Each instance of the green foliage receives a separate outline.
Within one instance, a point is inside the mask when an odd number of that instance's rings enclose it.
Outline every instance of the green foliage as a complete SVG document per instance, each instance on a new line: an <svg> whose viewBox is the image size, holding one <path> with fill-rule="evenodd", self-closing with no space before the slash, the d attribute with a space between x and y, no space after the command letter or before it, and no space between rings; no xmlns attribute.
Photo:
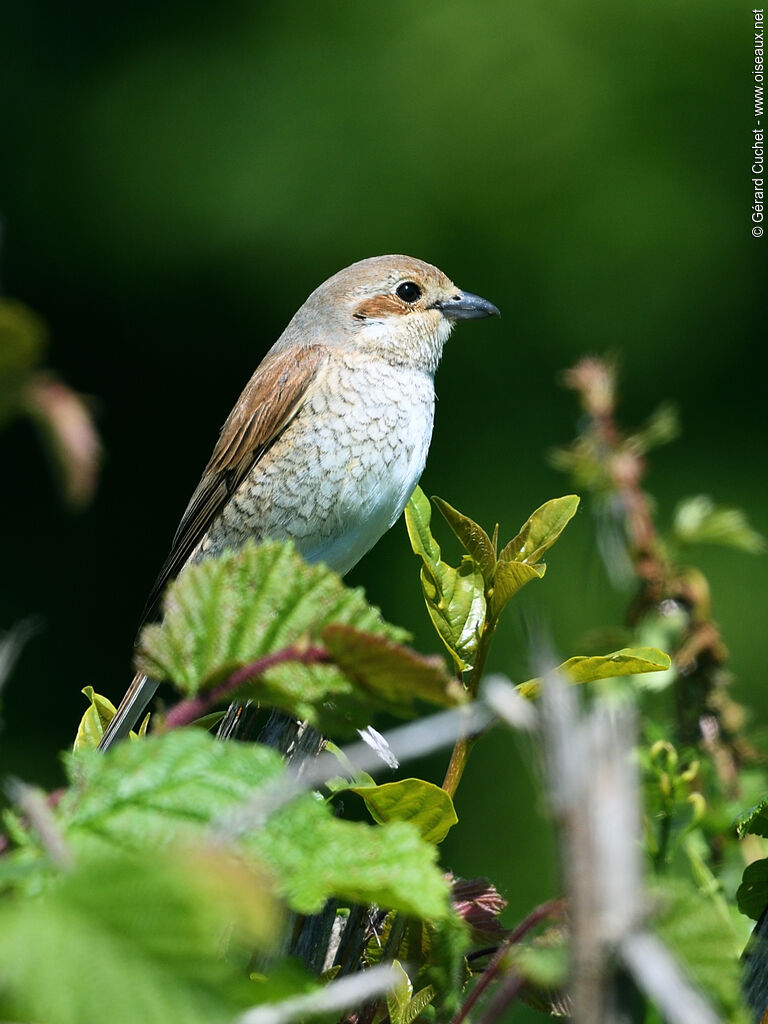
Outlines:
<svg viewBox="0 0 768 1024"><path fill-rule="evenodd" d="M102 755L94 750L116 710L111 703L86 686L88 705L67 763L69 785L51 807L38 797L4 816L13 848L0 859L0 1015L55 1024L96 1024L108 1004L113 1020L230 1021L245 1007L314 990L343 971L339 960L318 979L279 953L303 927L289 917L336 909L336 925L355 916L352 907L380 907L358 939L363 965L394 958L397 982L384 1000L391 1024L454 1017L471 971L466 956L480 933L470 922L494 923L482 942L499 942L503 932L495 917L503 901L488 883L452 887L437 865L437 846L458 821L452 798L475 737L458 740L443 788L415 777L379 784L336 752L346 775L328 782L328 792L359 794L375 823L343 821L320 793L293 793L280 755L255 743L219 743L202 730L171 729L191 717L167 717L161 734L146 739L147 718L133 740ZM165 594L163 621L142 631L137 666L185 695L180 708L204 711L216 700L236 693L326 728L364 724L377 709L409 715L420 700L448 708L476 695L500 614L521 587L545 574L544 557L576 513L580 499L572 494L542 504L501 550L497 538L440 498L432 499L465 551L457 568L445 562L431 530L431 504L418 488L405 513L429 617L453 661L453 674L440 657L426 657L403 645L406 635L326 568L306 565L288 543L254 544L187 568ZM645 847L658 884L654 923L731 1024L741 1024L738 960L744 937L725 884L734 880L737 858L717 830L727 804L721 793L709 804L705 795L713 769L658 732L640 748L646 811ZM574 684L656 673L670 686L686 674L661 649L646 643L597 656L569 658L558 670ZM525 998L547 1007L567 978L567 936L560 927L553 942L516 942L497 966L526 979ZM679 510L673 531L678 542L717 541L755 551L762 542L739 514L696 498ZM666 560L656 579L674 579L676 608L691 598L694 611L664 633L656 606L643 608L635 635L667 637L677 646L685 642L691 621L710 613L708 585L695 570L674 570ZM749 865L737 895L740 910L757 917L768 898L768 858ZM621 443L624 457L667 439L671 420L663 415ZM598 445L568 452L599 489L613 485ZM768 836L767 797L737 819L737 833ZM517 689L534 697L541 680L531 678ZM635 685L631 699L648 697Z"/></svg>
<svg viewBox="0 0 768 1024"><path fill-rule="evenodd" d="M550 453L550 462L556 468L569 474L575 487L601 494L611 492L615 487L614 472L623 460L634 460L655 448L670 442L679 434L678 416L673 406L665 404L654 411L643 426L624 437L616 438L616 448L608 459L604 440L599 435L599 429L588 428L567 447L557 448ZM604 367L596 366L601 360L586 358L581 365L587 365L587 373L596 373L596 380L581 380L573 382L576 388L585 385L588 390L596 387L598 392L607 387L613 391L616 380L605 381L601 379L606 370L611 379L615 377L617 367L609 360L602 360ZM598 408L589 409L601 415L611 407L599 408L604 396L592 394L593 401Z"/></svg>
<svg viewBox="0 0 768 1024"><path fill-rule="evenodd" d="M60 802L55 816L65 839L77 856L105 853L104 849L140 852L148 847L159 850L181 842L201 843L210 839L212 825L282 778L282 761L274 751L256 744L223 744L199 730L187 730L116 747L106 755L83 755L68 762L72 785ZM307 794L278 810L242 840L240 853L256 866L265 864L273 876L275 892L295 911L314 913L331 897L374 903L416 915L439 916L447 913L447 886L434 865L435 849L420 838L417 829L401 820L377 827L335 819L323 802Z"/></svg>
<svg viewBox="0 0 768 1024"><path fill-rule="evenodd" d="M81 691L91 703L81 718L74 743L74 751L96 750L106 729L116 712L114 704L107 698L95 692L91 686L87 686ZM130 739L136 739L146 734L150 717L148 713L143 720L138 731L129 733Z"/></svg>
<svg viewBox="0 0 768 1024"><path fill-rule="evenodd" d="M308 566L288 542L271 542L247 546L187 567L165 592L162 623L147 626L141 633L137 662L140 669L158 680L168 680L189 697L214 687L238 669L276 651L319 642L326 625L347 625L396 642L407 638L405 631L385 623L377 609L367 603L361 590L347 588L336 574L321 565ZM361 692L344 672L329 664L278 664L243 686L243 693L315 724L335 718L326 703L333 701L340 710L335 719L351 718L355 724L365 724L374 693L382 697L381 657L372 660L375 669L369 686ZM329 635L342 655L354 636ZM423 674L436 693L438 672L434 665L428 674L425 665Z"/></svg>
<svg viewBox="0 0 768 1024"><path fill-rule="evenodd" d="M393 966L397 976L397 982L388 995L386 1002L391 1024L412 1024L426 1008L435 996L435 988L430 984L414 995L413 988L408 975L399 962L395 959Z"/></svg>
<svg viewBox="0 0 768 1024"><path fill-rule="evenodd" d="M762 858L746 866L737 893L737 904L741 913L758 921L768 906L768 858Z"/></svg>
<svg viewBox="0 0 768 1024"><path fill-rule="evenodd" d="M368 943L365 953L366 965L379 963L394 934L399 940L397 944L399 959L407 964L414 987L419 987L418 995L425 987L434 989L434 1001L439 1020L450 1020L459 1004L462 990L469 977L465 957L470 945L469 931L465 923L455 913L439 919L405 919L394 914L389 914L379 933Z"/></svg>
<svg viewBox="0 0 768 1024"><path fill-rule="evenodd" d="M743 838L747 833L768 838L768 793L755 804L738 815L733 823L739 838Z"/></svg>
<svg viewBox="0 0 768 1024"><path fill-rule="evenodd" d="M717 507L709 496L699 495L685 499L679 504L674 513L672 527L672 538L680 544L717 544L742 550L748 553L757 554L764 552L766 547L765 539L751 527L743 511L735 508Z"/></svg>
<svg viewBox="0 0 768 1024"><path fill-rule="evenodd" d="M546 566L538 561L558 538L578 507L579 499L573 495L551 500L535 511L514 538L497 555L496 528L493 541L483 528L440 498L432 499L466 551L458 567L454 568L442 560L440 547L430 531L431 505L418 486L405 509L406 523L413 551L422 559L421 584L428 612L435 628L452 657L457 670L461 672L474 668L484 634L491 634L506 604L527 583L544 575Z"/></svg>
<svg viewBox="0 0 768 1024"><path fill-rule="evenodd" d="M448 650L458 671L463 671L472 667L486 613L485 587L482 570L470 555L463 557L458 568L453 568L442 560L440 549L430 530L431 508L429 501L418 486L405 508L405 519L413 551L422 558L421 584L429 615L438 634Z"/></svg>
<svg viewBox="0 0 768 1024"><path fill-rule="evenodd" d="M537 563L557 540L568 523L576 513L580 500L575 494L550 500L535 511L526 522L516 536L499 553L499 561L516 562L532 565Z"/></svg>
<svg viewBox="0 0 768 1024"><path fill-rule="evenodd" d="M0 1015L6 1020L39 1020L51 1024L88 1024L108 1018L117 1024L183 1021L193 1024L225 1024L252 1001L245 975L250 950L271 948L278 923L275 906L261 878L219 849L169 848L162 852L147 850L137 856L114 850L79 860L74 870L62 873L40 898L6 899L0 909L0 959L4 965L0 985Z"/></svg>
<svg viewBox="0 0 768 1024"><path fill-rule="evenodd" d="M0 427L20 411L24 403L24 388L41 359L46 345L46 333L44 325L38 316L22 304L8 299L0 299Z"/></svg>
<svg viewBox="0 0 768 1024"><path fill-rule="evenodd" d="M441 498L433 496L432 500L470 557L479 566L485 584L488 589L492 586L497 563L496 541L491 539L483 528L468 517L459 512ZM410 500L414 503L414 510L421 508L422 516L426 512L426 523L425 530L429 531L429 522L431 515L428 505L424 506L425 496L419 487ZM439 549L430 534L427 541L429 547L436 551L439 559Z"/></svg>
<svg viewBox="0 0 768 1024"><path fill-rule="evenodd" d="M749 1019L743 1008L740 989L739 941L730 918L716 899L712 899L685 879L678 877L666 881L655 889L653 926L668 948L675 952L696 984L712 999L720 1013L732 1024L747 1024Z"/></svg>
<svg viewBox="0 0 768 1024"><path fill-rule="evenodd" d="M458 820L451 798L444 790L428 782L415 778L411 778L377 785L371 780L370 784L350 785L346 788L362 797L374 820L380 823L395 820L407 821L414 825L425 840L434 843L440 843Z"/></svg>
<svg viewBox="0 0 768 1024"><path fill-rule="evenodd" d="M520 974L533 986L539 990L555 990L564 985L567 979L569 963L568 950L561 937L561 941L552 945L529 943L520 944L511 947L505 957L506 964Z"/></svg>
<svg viewBox="0 0 768 1024"><path fill-rule="evenodd" d="M669 656L655 648L626 648L606 655L589 657L576 656L561 664L556 670L574 684L588 683L602 679L636 675L667 670L670 666ZM541 679L533 679L518 685L518 689L521 694L527 697L537 696L540 687Z"/></svg>
<svg viewBox="0 0 768 1024"><path fill-rule="evenodd" d="M465 699L463 688L447 672L442 658L424 656L381 635L365 633L348 626L334 624L326 627L322 633L322 641L334 664L356 683L379 704L386 703L400 714L417 699L448 706L455 705Z"/></svg>

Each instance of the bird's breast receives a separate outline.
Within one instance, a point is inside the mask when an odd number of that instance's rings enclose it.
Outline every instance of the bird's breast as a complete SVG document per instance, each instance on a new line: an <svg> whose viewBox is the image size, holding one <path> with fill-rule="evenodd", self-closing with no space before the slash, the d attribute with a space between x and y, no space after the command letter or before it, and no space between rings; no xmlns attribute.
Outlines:
<svg viewBox="0 0 768 1024"><path fill-rule="evenodd" d="M332 362L312 389L300 411L239 487L209 532L205 547L214 550L237 545L246 539L291 538L308 561L322 561L343 574L360 559L400 515L423 470L431 438L434 412L433 378L422 371L349 357Z"/></svg>

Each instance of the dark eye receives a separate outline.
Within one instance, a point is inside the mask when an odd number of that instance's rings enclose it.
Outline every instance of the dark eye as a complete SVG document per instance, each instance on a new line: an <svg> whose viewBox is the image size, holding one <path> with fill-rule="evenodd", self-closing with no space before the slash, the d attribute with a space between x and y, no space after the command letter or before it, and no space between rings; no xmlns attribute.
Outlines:
<svg viewBox="0 0 768 1024"><path fill-rule="evenodd" d="M402 300L408 303L414 303L421 297L422 292L419 286L415 283L411 281L406 281L399 285L396 290L396 295Z"/></svg>

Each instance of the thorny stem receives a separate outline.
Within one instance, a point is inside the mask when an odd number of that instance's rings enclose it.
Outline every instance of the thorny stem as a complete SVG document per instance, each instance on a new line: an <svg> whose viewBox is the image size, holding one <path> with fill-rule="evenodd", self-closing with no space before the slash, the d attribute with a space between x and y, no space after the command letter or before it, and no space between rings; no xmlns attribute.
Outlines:
<svg viewBox="0 0 768 1024"><path fill-rule="evenodd" d="M451 756L442 787L453 799L461 779L472 749L482 733L470 736L462 737L456 741ZM492 639L498 620L489 620L484 624L484 628L478 644L477 654L468 685L468 692L471 699L476 697L483 674Z"/></svg>
<svg viewBox="0 0 768 1024"><path fill-rule="evenodd" d="M487 988L499 972L506 954L510 948L521 940L530 931L541 922L550 918L561 919L565 902L559 898L545 902L538 906L521 922L517 926L497 949L480 979L450 1024L462 1024ZM518 991L516 988L512 994L506 993L507 997L500 1009L507 1005ZM520 977L516 974L512 974L515 979Z"/></svg>
<svg viewBox="0 0 768 1024"><path fill-rule="evenodd" d="M198 696L181 701L170 710L165 719L165 729L171 729L186 725L208 713L212 707L228 698L246 683L262 675L269 669L278 665L290 662L304 664L328 663L331 659L326 650L319 646L303 648L292 646L265 656L241 667L231 674L223 683Z"/></svg>
<svg viewBox="0 0 768 1024"><path fill-rule="evenodd" d="M677 730L681 743L703 738L706 746L709 737L701 726L702 713L709 714L717 734L709 739L709 748L717 747L719 758L713 758L718 776L726 792L733 792L737 775L734 743L720 735L721 716L711 714L710 702L716 671L727 659L727 651L709 611L709 585L700 572L694 575L674 564L656 530L649 501L641 486L646 467L645 460L618 426L616 418L616 371L607 360L587 357L565 373L565 383L578 393L583 408L589 417L595 458L608 478L623 507L627 537L632 550L635 572L642 589L634 605L633 619L667 599L681 601L692 609L688 634L673 655L680 674L676 686L677 708Z"/></svg>

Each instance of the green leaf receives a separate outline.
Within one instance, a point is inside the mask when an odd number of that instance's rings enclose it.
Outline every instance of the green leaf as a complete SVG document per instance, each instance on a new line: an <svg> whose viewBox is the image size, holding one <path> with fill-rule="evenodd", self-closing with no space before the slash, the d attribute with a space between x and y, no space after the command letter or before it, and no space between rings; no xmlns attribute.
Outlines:
<svg viewBox="0 0 768 1024"><path fill-rule="evenodd" d="M577 656L567 660L558 667L557 671L562 674L571 682L575 684L587 683L601 679L668 670L671 663L669 656L656 648L626 648L606 655L593 657ZM517 689L523 696L537 696L540 686L541 680L536 678L520 684Z"/></svg>
<svg viewBox="0 0 768 1024"><path fill-rule="evenodd" d="M717 507L709 496L700 495L684 499L676 508L673 519L673 534L678 543L687 544L705 543L717 544L742 550L754 554L762 553L766 547L765 538L751 527L743 511L735 508Z"/></svg>
<svg viewBox="0 0 768 1024"><path fill-rule="evenodd" d="M531 565L514 561L504 561L500 558L495 571L492 590L489 595L490 614L493 619L497 619L510 599L524 586L532 580L542 578L546 570L546 565L542 563Z"/></svg>
<svg viewBox="0 0 768 1024"><path fill-rule="evenodd" d="M283 777L284 767L278 753L258 744L224 743L197 729L172 732L133 744L120 744L104 755L87 752L69 762L74 784L62 799L56 813L65 838L76 852L103 851L104 846L118 850L166 849L170 844L208 839L210 825L254 798L260 790ZM262 826L249 832L241 842L242 850L257 865L266 864L274 878L275 890L297 913L316 913L330 897L389 907L418 916L440 917L448 913L448 886L435 864L436 852L409 823L395 821L379 826L337 820L325 802L307 793L271 814Z"/></svg>
<svg viewBox="0 0 768 1024"><path fill-rule="evenodd" d="M418 829L423 839L432 843L440 843L458 820L451 797L443 790L434 784L415 778L411 778L379 785L352 785L347 788L361 796L374 819L380 823L395 820L408 821Z"/></svg>
<svg viewBox="0 0 768 1024"><path fill-rule="evenodd" d="M408 708L416 698L451 707L465 699L464 687L447 673L443 658L422 655L412 649L401 646L382 636L359 631L350 626L332 625L325 628L322 634L322 640L330 656L343 672L367 691L396 706Z"/></svg>
<svg viewBox="0 0 768 1024"><path fill-rule="evenodd" d="M745 868L741 883L738 888L736 896L739 910L745 915L755 920L759 919L768 905L768 859L761 859L751 863Z"/></svg>
<svg viewBox="0 0 768 1024"><path fill-rule="evenodd" d="M679 419L676 407L669 403L665 403L656 408L642 428L634 433L627 441L627 445L634 454L645 454L652 449L673 441L680 433Z"/></svg>
<svg viewBox="0 0 768 1024"><path fill-rule="evenodd" d="M18 413L24 404L24 388L42 356L46 343L46 331L43 323L37 315L20 303L6 299L0 299L0 425Z"/></svg>
<svg viewBox="0 0 768 1024"><path fill-rule="evenodd" d="M422 558L421 583L428 612L438 634L450 653L458 672L472 667L486 611L484 578L479 565L470 557L464 556L458 568L453 568L441 560L439 546L430 532L431 506L421 489L417 487L405 509L406 524L413 551Z"/></svg>
<svg viewBox="0 0 768 1024"><path fill-rule="evenodd" d="M111 1024L164 1024L170 1020L196 1024L225 1024L250 1003L246 971L253 948L267 950L278 936L279 919L262 879L220 850L209 847L129 855L113 850L106 856L83 859L40 896L5 901L0 912L0 957L3 973L0 1013L5 1020L43 1020L50 1024L96 1024L107 1016Z"/></svg>
<svg viewBox="0 0 768 1024"><path fill-rule="evenodd" d="M746 834L752 834L768 838L768 793L758 802L738 816L733 823L739 838L743 838Z"/></svg>
<svg viewBox="0 0 768 1024"><path fill-rule="evenodd" d="M499 554L499 561L509 562L514 561L532 565L539 562L545 553L556 541L577 510L580 500L577 495L569 495L547 501L531 515L515 538L508 543Z"/></svg>
<svg viewBox="0 0 768 1024"><path fill-rule="evenodd" d="M395 982L387 995L386 1002L391 1024L405 1024L405 1014L412 995L413 989L408 975L397 959L392 962L392 970L395 977Z"/></svg>
<svg viewBox="0 0 768 1024"><path fill-rule="evenodd" d="M540 938L537 942L511 946L504 960L536 988L552 991L566 984L568 973L568 950L563 942L547 947Z"/></svg>
<svg viewBox="0 0 768 1024"><path fill-rule="evenodd" d="M165 592L162 622L145 627L141 634L137 662L140 670L161 681L170 680L188 696L213 687L236 669L270 653L310 641L318 641L325 626L331 623L344 624L396 640L406 639L407 633L383 621L378 610L367 603L361 590L348 589L337 575L322 565L308 566L289 543L268 542L259 546L252 544L187 567ZM302 665L294 662L275 666L244 688L253 698L315 723L322 703L334 699L353 704L360 697L351 681L334 665Z"/></svg>
<svg viewBox="0 0 768 1024"><path fill-rule="evenodd" d="M432 500L467 552L480 568L487 588L492 585L494 573L496 566L496 555L494 545L485 530L471 519L458 511L438 496L433 496Z"/></svg>
<svg viewBox="0 0 768 1024"><path fill-rule="evenodd" d="M96 693L92 686L86 686L81 691L91 703L83 715L79 724L73 748L76 752L85 749L96 750L106 728L116 712L114 704L106 698Z"/></svg>
<svg viewBox="0 0 768 1024"><path fill-rule="evenodd" d="M722 913L716 901L682 879L671 878L651 894L651 903L656 909L652 925L669 949L679 957L694 982L715 1002L718 1009L728 1020L746 1021L750 1018L738 1015L742 1007L741 988L740 941L727 915Z"/></svg>
<svg viewBox="0 0 768 1024"><path fill-rule="evenodd" d="M403 1024L412 1024L423 1012L428 1007L435 997L436 993L436 988L432 985L427 985L413 996L406 1008L403 1019Z"/></svg>
<svg viewBox="0 0 768 1024"><path fill-rule="evenodd" d="M76 753L85 750L96 750L106 728L116 713L116 708L108 698L96 693L92 686L86 686L80 691L90 700L90 705L82 717L79 724L73 748ZM145 735L147 730L150 715L148 713L142 722L138 732L131 731L129 737L134 740Z"/></svg>

